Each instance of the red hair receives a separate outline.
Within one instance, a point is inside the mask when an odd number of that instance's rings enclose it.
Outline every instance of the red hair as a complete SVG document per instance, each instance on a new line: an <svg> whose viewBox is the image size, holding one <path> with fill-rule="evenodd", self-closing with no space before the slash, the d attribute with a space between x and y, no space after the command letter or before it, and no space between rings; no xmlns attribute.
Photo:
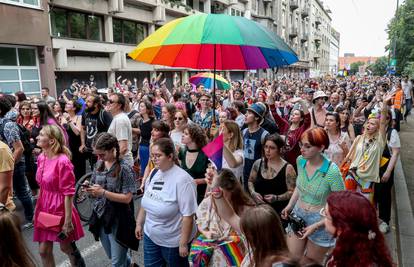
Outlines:
<svg viewBox="0 0 414 267"><path fill-rule="evenodd" d="M389 267L393 266L392 259L381 232L379 231L377 217L375 209L368 199L359 193L348 191L338 191L330 194L327 200L329 214L333 225L336 229L336 245L332 253L332 258L328 263L328 267L354 266L357 267L374 266L383 267ZM371 236L369 239L369 232Z"/></svg>
<svg viewBox="0 0 414 267"><path fill-rule="evenodd" d="M315 127L307 130L302 134L301 139L302 141L305 137L306 138L312 146L321 147L323 146L326 150L329 146L329 138L327 133L323 128L319 127Z"/></svg>

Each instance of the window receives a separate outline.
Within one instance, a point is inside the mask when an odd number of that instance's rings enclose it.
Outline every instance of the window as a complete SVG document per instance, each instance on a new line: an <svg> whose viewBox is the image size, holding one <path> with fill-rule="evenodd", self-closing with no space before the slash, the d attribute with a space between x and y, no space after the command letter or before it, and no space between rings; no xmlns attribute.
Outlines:
<svg viewBox="0 0 414 267"><path fill-rule="evenodd" d="M21 47L13 47L0 47L0 91L4 93L13 93L19 91L23 91L27 94L39 94L40 90L40 80L37 56L35 48Z"/></svg>
<svg viewBox="0 0 414 267"><path fill-rule="evenodd" d="M9 4L18 5L20 6L40 8L40 0L0 0L0 2L6 3Z"/></svg>
<svg viewBox="0 0 414 267"><path fill-rule="evenodd" d="M148 32L147 25L142 23L131 21L125 20L113 19L113 36L114 42L120 43L133 44L137 44L141 42L147 36Z"/></svg>
<svg viewBox="0 0 414 267"><path fill-rule="evenodd" d="M52 29L51 30L52 35L58 37L65 37L81 39L95 40L99 41L102 40L102 17L98 16L71 11L57 8L53 8L50 12L51 24Z"/></svg>

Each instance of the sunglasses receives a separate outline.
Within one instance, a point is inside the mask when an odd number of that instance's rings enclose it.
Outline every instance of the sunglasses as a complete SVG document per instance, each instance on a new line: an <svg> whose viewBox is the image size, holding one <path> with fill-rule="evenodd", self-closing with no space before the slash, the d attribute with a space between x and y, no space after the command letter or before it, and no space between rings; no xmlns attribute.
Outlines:
<svg viewBox="0 0 414 267"><path fill-rule="evenodd" d="M180 121L184 119L183 117L175 117L175 120L179 120Z"/></svg>
<svg viewBox="0 0 414 267"><path fill-rule="evenodd" d="M112 101L114 100L109 100L110 105L111 104L116 103L118 102Z"/></svg>

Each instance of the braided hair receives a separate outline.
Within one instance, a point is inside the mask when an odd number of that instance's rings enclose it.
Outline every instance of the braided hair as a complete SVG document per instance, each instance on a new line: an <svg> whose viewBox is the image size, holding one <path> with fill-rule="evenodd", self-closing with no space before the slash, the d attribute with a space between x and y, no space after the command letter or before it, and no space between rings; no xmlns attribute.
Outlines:
<svg viewBox="0 0 414 267"><path fill-rule="evenodd" d="M94 139L93 144L93 148L105 151L111 151L114 147L116 151L115 172L115 177L118 178L121 171L120 156L120 149L119 144L117 138L113 135L106 132L104 132L97 134L97 135ZM102 165L98 166L97 170L101 172L104 171L104 164L100 164Z"/></svg>

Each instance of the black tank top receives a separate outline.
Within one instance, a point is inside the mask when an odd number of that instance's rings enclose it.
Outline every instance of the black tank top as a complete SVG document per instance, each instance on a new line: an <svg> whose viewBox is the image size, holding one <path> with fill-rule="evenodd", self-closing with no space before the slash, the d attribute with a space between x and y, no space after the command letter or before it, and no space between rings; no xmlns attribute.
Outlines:
<svg viewBox="0 0 414 267"><path fill-rule="evenodd" d="M263 196L268 194L279 195L286 193L288 191L286 181L286 168L288 164L287 161L274 178L268 179L263 178L261 172L262 170L263 158L260 162L260 164L258 172L255 183L254 182L255 191ZM270 204L279 215L283 209L287 206L289 200L284 201L277 201Z"/></svg>

